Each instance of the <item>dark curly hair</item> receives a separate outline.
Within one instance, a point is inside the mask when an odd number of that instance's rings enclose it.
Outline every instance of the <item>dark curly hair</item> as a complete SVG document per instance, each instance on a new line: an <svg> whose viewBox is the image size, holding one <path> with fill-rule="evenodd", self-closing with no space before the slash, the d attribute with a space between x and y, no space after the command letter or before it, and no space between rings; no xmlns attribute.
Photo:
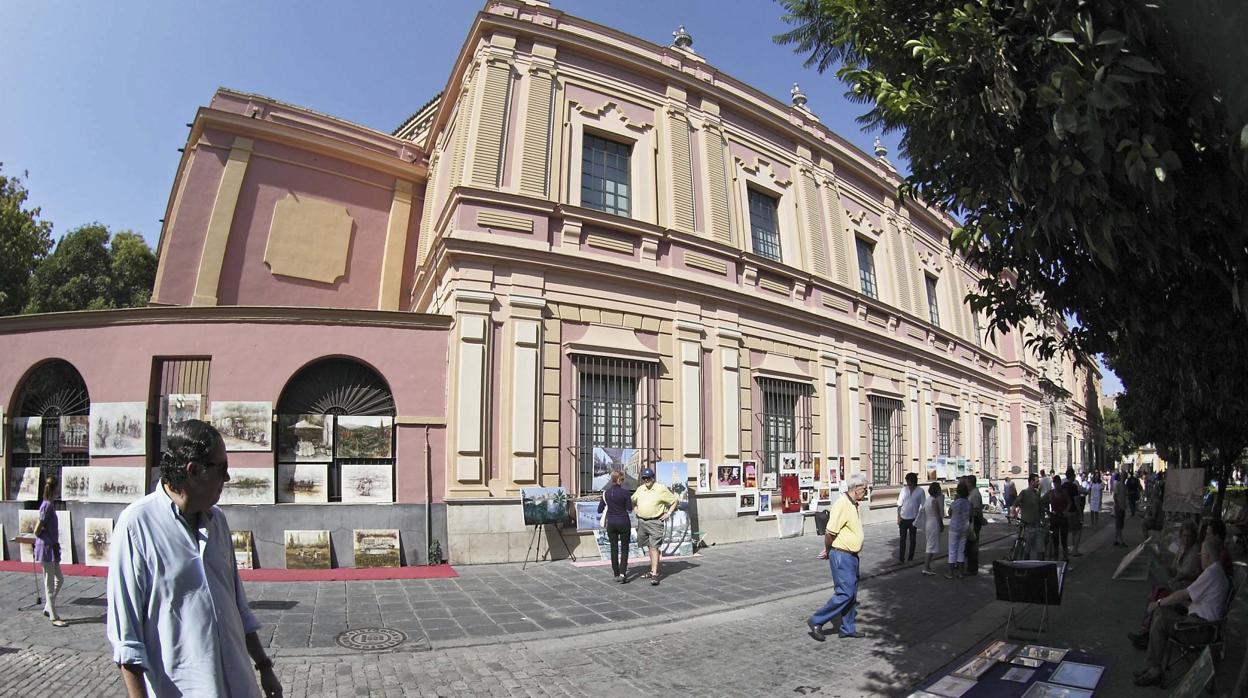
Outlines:
<svg viewBox="0 0 1248 698"><path fill-rule="evenodd" d="M209 460L215 447L222 439L218 431L210 424L201 420L192 419L176 423L170 426L167 436L167 447L160 457L161 480L176 492L182 492L188 479L187 471L185 467L187 463L204 463Z"/></svg>

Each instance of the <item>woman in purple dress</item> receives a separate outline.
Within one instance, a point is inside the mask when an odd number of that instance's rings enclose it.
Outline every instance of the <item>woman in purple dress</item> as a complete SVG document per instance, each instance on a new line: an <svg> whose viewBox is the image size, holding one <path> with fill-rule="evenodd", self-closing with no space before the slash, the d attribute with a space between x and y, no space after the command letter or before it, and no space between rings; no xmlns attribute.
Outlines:
<svg viewBox="0 0 1248 698"><path fill-rule="evenodd" d="M34 556L36 562L41 563L43 569L45 606L44 615L50 618L53 625L57 627L64 627L68 624L59 617L54 604L63 582L63 577L60 567L59 527L54 505L58 481L55 476L48 476L44 482L43 499L40 504L35 532Z"/></svg>
<svg viewBox="0 0 1248 698"><path fill-rule="evenodd" d="M605 511L605 528L609 539L612 567L614 578L618 583L628 583L627 568L632 527L629 513L633 507L630 491L624 486L625 475L622 471L616 470L611 473L610 483L604 491L597 510L601 514Z"/></svg>

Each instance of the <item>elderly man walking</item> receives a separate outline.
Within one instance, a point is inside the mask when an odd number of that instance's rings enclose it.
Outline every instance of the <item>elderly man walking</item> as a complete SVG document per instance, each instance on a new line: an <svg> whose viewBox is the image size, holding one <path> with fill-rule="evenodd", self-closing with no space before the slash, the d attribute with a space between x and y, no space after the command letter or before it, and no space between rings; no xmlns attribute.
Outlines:
<svg viewBox="0 0 1248 698"><path fill-rule="evenodd" d="M828 558L835 592L829 601L809 618L807 623L809 635L820 643L826 639L823 626L837 616L841 617L839 638L860 638L864 635L856 631L856 596L859 574L859 554L863 546L864 536L861 519L858 511L859 503L867 494L866 476L859 472L848 478L845 496L838 498L831 507L831 514L825 535L825 546L829 553Z"/></svg>
<svg viewBox="0 0 1248 698"><path fill-rule="evenodd" d="M642 485L633 493L631 497L638 520L637 543L642 548L649 548L650 569L649 576L651 585L657 586L659 582L660 549L664 535L664 523L677 509L679 500L667 487L655 481L655 471L647 466L641 473Z"/></svg>

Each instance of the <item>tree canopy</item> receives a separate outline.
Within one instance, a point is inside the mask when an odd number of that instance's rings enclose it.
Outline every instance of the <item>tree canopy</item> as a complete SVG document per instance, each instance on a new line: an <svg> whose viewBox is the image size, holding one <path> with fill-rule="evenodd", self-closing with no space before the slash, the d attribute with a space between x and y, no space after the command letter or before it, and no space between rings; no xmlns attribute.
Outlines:
<svg viewBox="0 0 1248 698"><path fill-rule="evenodd" d="M1105 407L1102 411L1106 458L1110 464L1117 464L1126 456L1134 452L1138 448L1134 436L1124 423L1119 411L1112 407Z"/></svg>
<svg viewBox="0 0 1248 698"><path fill-rule="evenodd" d="M55 250L38 265L28 283L29 297L23 311L29 313L132 307L146 305L154 282L156 266L156 257L140 235L123 230L112 236L105 225L89 224L70 231L58 241Z"/></svg>
<svg viewBox="0 0 1248 698"><path fill-rule="evenodd" d="M51 223L39 220L40 208L25 208L28 193L21 179L0 174L0 315L11 315L19 312L26 303L27 295L26 284L38 263L43 259L51 247Z"/></svg>

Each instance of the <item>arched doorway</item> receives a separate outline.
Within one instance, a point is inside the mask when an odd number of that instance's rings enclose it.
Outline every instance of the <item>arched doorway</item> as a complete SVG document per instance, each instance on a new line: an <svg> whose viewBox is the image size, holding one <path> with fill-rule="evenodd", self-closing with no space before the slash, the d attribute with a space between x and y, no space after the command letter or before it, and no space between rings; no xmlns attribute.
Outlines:
<svg viewBox="0 0 1248 698"><path fill-rule="evenodd" d="M394 501L395 464L394 399L387 383L375 370L354 359L336 357L316 361L299 370L286 384L277 403L278 427L275 453L278 467L278 502L319 501L361 503ZM323 497L315 491L322 477L325 490Z"/></svg>
<svg viewBox="0 0 1248 698"><path fill-rule="evenodd" d="M12 427L9 435L10 451L10 482L19 482L14 476L31 468L38 468L38 497L42 497L42 481L50 474L60 478L62 467L88 466L90 396L81 375L70 363L58 358L39 365L27 375L15 397L16 408L11 417Z"/></svg>

